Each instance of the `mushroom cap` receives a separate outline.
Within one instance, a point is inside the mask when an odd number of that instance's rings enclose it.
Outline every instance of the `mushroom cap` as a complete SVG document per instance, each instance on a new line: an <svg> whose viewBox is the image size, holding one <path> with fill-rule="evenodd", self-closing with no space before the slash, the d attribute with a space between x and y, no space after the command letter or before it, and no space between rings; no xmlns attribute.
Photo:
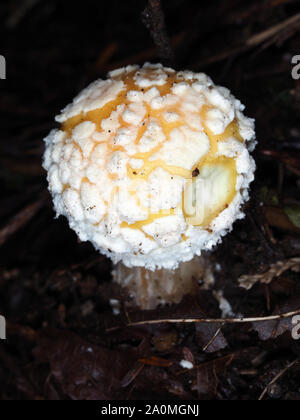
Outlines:
<svg viewBox="0 0 300 420"><path fill-rule="evenodd" d="M254 120L243 116L244 106L226 88L216 86L206 74L187 71L176 72L172 69L146 63L143 67L129 66L111 72L106 80L95 81L75 98L72 104L68 105L55 120L61 124L59 129L52 130L45 140L46 146L43 164L48 173L49 189L52 195L57 215L64 215L82 241L91 241L95 248L116 262L121 261L128 267L141 266L153 270L162 268L175 269L180 262L191 260L194 255L200 255L202 250L211 250L232 227L234 221L243 217L241 206L248 198L249 183L254 179L255 164L249 153L255 148Z"/></svg>

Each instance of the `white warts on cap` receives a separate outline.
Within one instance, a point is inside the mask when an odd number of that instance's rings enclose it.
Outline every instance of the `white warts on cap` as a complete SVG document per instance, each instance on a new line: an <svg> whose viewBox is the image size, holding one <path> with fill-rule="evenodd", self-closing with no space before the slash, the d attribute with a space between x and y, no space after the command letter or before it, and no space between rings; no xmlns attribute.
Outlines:
<svg viewBox="0 0 300 420"><path fill-rule="evenodd" d="M77 96L56 119L61 124L60 128L51 132L45 140L44 168L48 171L49 189L52 195L57 215L64 215L82 241L91 241L96 249L108 256L116 263L122 261L127 267L138 266L153 270L162 268L175 269L180 262L189 261L203 250L210 250L231 230L234 221L243 217L241 206L248 198L249 185L254 178L255 165L250 153L255 147L254 121L243 114L244 106L226 89L215 85L206 74L187 71L176 72L159 64L146 64L142 67L130 66L110 72L108 79L94 82Z"/></svg>

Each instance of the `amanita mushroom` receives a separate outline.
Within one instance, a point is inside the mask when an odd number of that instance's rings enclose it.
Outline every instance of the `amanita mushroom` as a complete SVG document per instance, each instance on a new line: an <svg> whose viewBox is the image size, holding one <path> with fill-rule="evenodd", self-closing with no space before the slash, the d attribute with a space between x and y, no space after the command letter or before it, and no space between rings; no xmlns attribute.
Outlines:
<svg viewBox="0 0 300 420"><path fill-rule="evenodd" d="M106 80L98 80L85 89L62 112L55 120L61 124L60 128L52 131L45 140L44 168L48 171L49 186L57 215L65 215L81 241L91 241L95 248L119 264L115 271L115 280L130 289L139 305L145 308L155 307L158 303L177 302L192 288L193 278L198 277L203 265L199 257L202 251L211 250L232 227L234 221L243 217L241 206L248 198L249 183L254 179L255 164L249 153L255 148L254 120L243 116L244 106L226 88L216 86L206 74L187 71L176 72L159 64L153 65L147 63L143 67L131 66L112 71Z"/></svg>

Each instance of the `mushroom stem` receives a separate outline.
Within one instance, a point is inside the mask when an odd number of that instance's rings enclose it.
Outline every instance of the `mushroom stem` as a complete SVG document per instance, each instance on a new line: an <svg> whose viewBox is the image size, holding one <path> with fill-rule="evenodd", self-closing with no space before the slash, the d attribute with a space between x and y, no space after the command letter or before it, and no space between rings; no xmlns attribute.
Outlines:
<svg viewBox="0 0 300 420"><path fill-rule="evenodd" d="M153 271L148 270L143 267L135 267L129 268L121 263L117 264L113 272L113 280L120 285L127 288L134 298L136 304L143 309L154 309L160 304L168 304L179 303L185 294L194 294L197 286L200 281L209 282L211 277L209 258L206 254L203 255L194 257L191 261L182 263L179 266L176 270L172 270L164 269Z"/></svg>

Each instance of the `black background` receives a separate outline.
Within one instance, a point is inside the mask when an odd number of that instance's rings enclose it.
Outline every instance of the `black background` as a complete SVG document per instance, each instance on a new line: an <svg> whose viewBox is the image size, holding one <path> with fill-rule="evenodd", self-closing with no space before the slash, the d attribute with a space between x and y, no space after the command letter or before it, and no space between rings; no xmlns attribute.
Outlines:
<svg viewBox="0 0 300 420"><path fill-rule="evenodd" d="M127 292L110 283L111 262L95 252L90 244L80 244L64 219L55 220L41 161L44 146L42 140L54 125L54 116L88 83L114 68L129 64L160 61L151 37L141 18L146 0L108 1L11 0L0 3L0 53L7 59L7 80L0 80L0 312L8 322L8 341L0 343L0 399L139 399L143 398L192 399L257 399L273 378L299 356L299 346L290 336L290 324L250 324L224 327L222 340L216 342L211 352L201 350L214 334L217 326L202 328L193 324L159 325L155 327L125 328L107 332L111 327L128 323L124 311L118 318L112 315L108 299L115 298L128 302ZM299 1L287 0L212 0L208 2L185 0L164 0L163 4L167 30L174 46L176 68L207 72L217 83L225 85L247 106L246 115L256 118L258 145L255 155L258 168L245 219L235 224L234 230L212 256L222 267L216 274L215 289L222 289L236 314L258 317L298 309L300 305L299 274L287 271L269 286L257 285L248 293L237 286L239 275L268 271L272 264L300 255L299 212L300 85L291 76L293 55L300 54L299 24L287 24L281 29L249 46L253 36L286 21L300 11ZM133 319L203 316L220 317L218 305L211 291L198 291L197 296L187 298L176 308L159 309L148 314L131 307L129 316ZM296 365L270 388L265 398L299 399L299 370ZM178 362L184 358L190 358L197 367L191 371L183 371ZM293 209L294 219L288 219L286 208Z"/></svg>

